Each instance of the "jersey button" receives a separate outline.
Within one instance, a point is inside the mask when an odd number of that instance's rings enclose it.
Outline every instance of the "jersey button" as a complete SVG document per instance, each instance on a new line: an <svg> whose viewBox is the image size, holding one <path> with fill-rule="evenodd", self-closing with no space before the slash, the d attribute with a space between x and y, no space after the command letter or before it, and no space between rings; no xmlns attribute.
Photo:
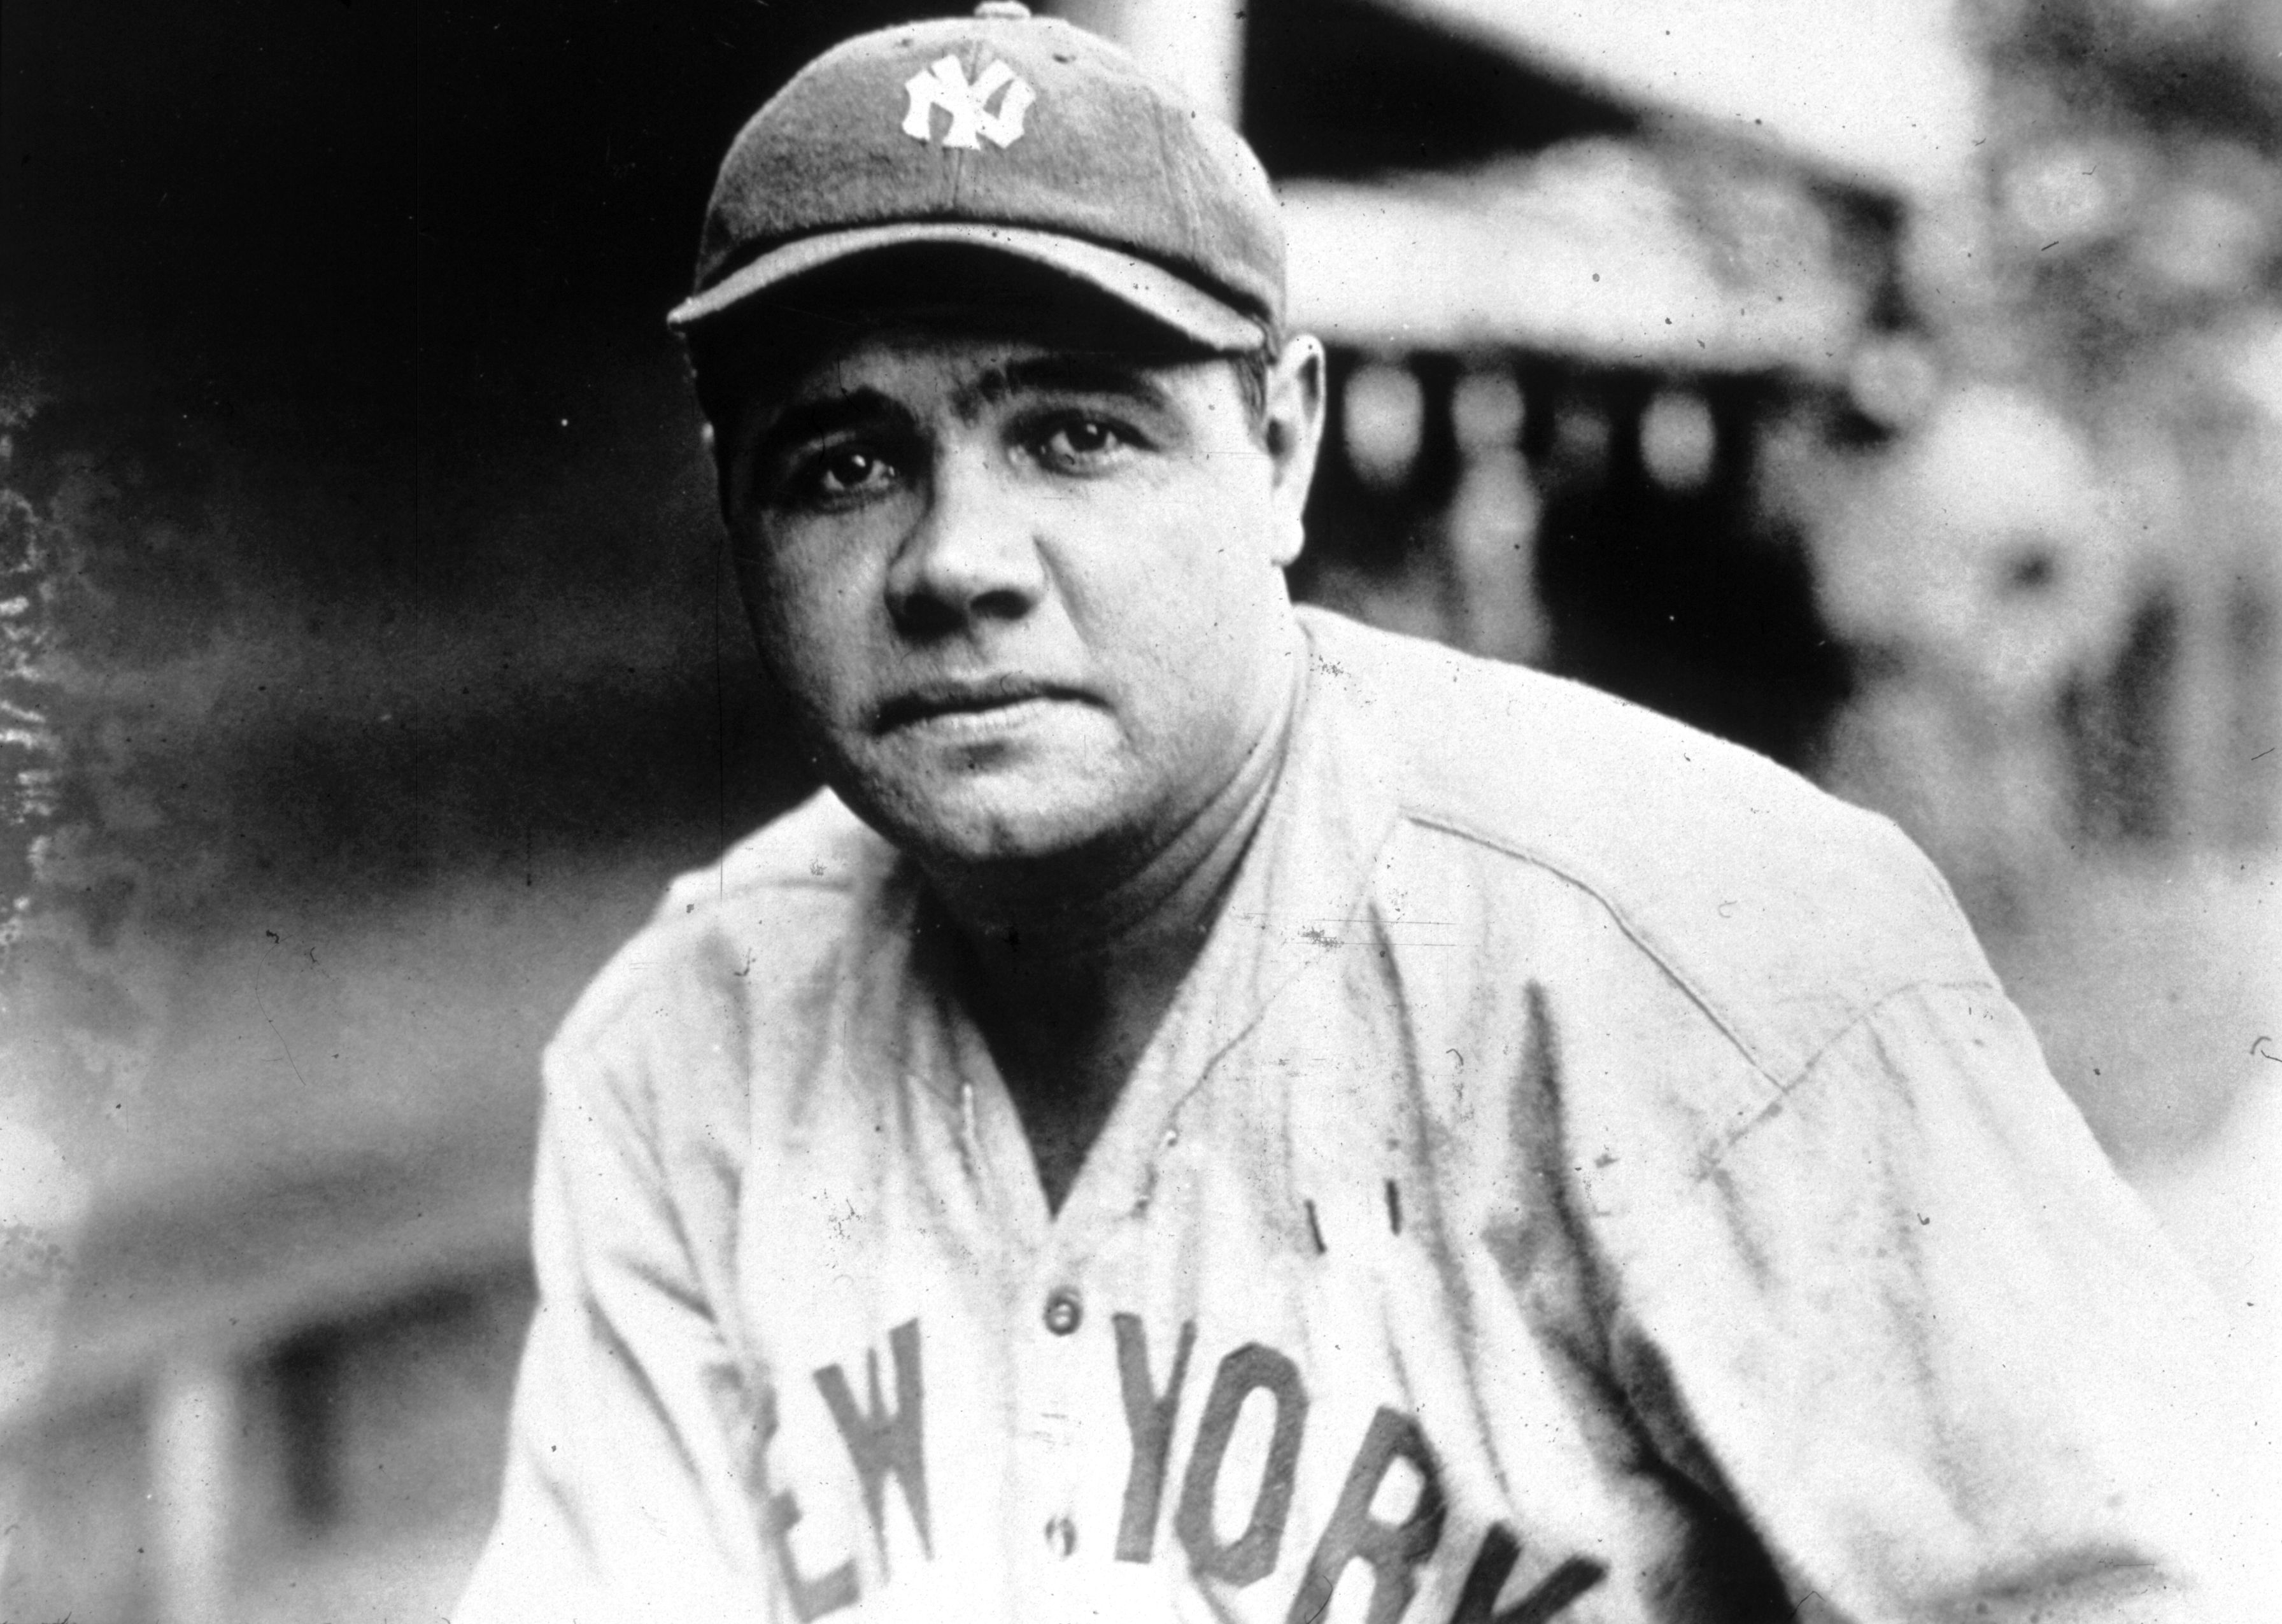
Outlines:
<svg viewBox="0 0 2282 1624"><path fill-rule="evenodd" d="M1074 1290L1065 1288L1056 1289L1047 1296L1043 1318L1045 1327L1056 1336L1066 1336L1075 1332L1083 1321L1083 1308L1081 1301Z"/></svg>
<svg viewBox="0 0 2282 1624"><path fill-rule="evenodd" d="M1074 1521L1066 1512L1050 1519L1045 1527L1046 1542L1051 1553L1059 1558L1067 1558L1073 1555L1075 1548L1077 1536Z"/></svg>

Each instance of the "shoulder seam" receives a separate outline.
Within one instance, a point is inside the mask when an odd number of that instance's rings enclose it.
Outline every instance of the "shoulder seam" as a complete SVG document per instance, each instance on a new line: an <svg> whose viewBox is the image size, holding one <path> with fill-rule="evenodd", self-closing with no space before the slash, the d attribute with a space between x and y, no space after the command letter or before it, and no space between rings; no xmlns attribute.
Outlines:
<svg viewBox="0 0 2282 1624"><path fill-rule="evenodd" d="M1940 991L2001 993L2001 988L1992 979L1929 980L1912 981L1897 987L1866 1006L1806 1058L1789 1078L1776 1082L1777 1097L1746 1122L1732 1130L1721 1143L1704 1154L1698 1176L1708 1176L1738 1146L1785 1108L1794 1092L1815 1072L1828 1052L1865 1027L1898 1000L1917 994Z"/></svg>
<svg viewBox="0 0 2282 1624"><path fill-rule="evenodd" d="M1589 894L1647 957L1708 1017L1751 1067L1775 1090L1778 1103L1828 1049L1897 996L1923 987L1977 988L1996 985L1988 978L1949 980L1914 979L1898 984L1863 1005L1793 1071L1781 1074L1771 1069L1758 1047L1746 1040L1721 1003L1670 959L1628 912L1595 881L1548 854L1506 836L1492 833L1456 816L1402 805L1400 815L1406 819L1541 868Z"/></svg>
<svg viewBox="0 0 2282 1624"><path fill-rule="evenodd" d="M1510 839L1491 834L1451 816L1424 812L1405 805L1401 815L1413 823L1447 833L1543 869L1589 894L1609 915L1628 939L1698 1008L1753 1069L1781 1095L1787 1084L1766 1066L1755 1047L1745 1040L1714 1000L1680 971L1660 951L1623 909L1596 884L1545 855Z"/></svg>

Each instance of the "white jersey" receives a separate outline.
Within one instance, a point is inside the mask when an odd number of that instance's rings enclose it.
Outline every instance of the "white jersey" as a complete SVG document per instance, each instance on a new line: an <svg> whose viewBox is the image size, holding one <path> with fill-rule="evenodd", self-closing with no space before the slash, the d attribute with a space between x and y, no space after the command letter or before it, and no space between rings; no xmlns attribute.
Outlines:
<svg viewBox="0 0 2282 1624"><path fill-rule="evenodd" d="M550 1049L535 1226L541 1299L518 1389L503 1510L460 1620L1217 1620L1455 1624L2193 1618L2189 1343L2206 1308L2059 1091L1932 869L1897 832L1758 758L1587 690L1304 612L1311 669L1285 771L1222 913L1059 1214L1050 1216L1015 1110L940 963L943 940L909 865L824 795L686 880L590 990Z"/></svg>

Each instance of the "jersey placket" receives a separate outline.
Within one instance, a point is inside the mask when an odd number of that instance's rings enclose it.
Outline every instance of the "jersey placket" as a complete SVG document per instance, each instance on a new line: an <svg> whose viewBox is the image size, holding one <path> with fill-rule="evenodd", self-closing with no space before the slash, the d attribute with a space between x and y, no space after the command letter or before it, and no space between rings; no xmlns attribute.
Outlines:
<svg viewBox="0 0 2282 1624"><path fill-rule="evenodd" d="M979 1032L954 1014L952 1033L979 1208L990 1216L1008 1261L1003 1301L1014 1435L1006 1519L1007 1545L1022 1569L1013 1601L1021 1617L1044 1624L1066 1624L1096 1616L1106 1581L1112 1584L1128 1435L1117 1403L1118 1360L1114 1305L1099 1294L1111 1256L1137 1217L1137 1193L1153 1182L1153 1164L1165 1142L1164 1119L1179 1101L1168 1098L1161 1069L1145 1060L1059 1212L1049 1212L1027 1135Z"/></svg>
<svg viewBox="0 0 2282 1624"><path fill-rule="evenodd" d="M996 1226L1007 1266L1003 1301L1014 1431L1005 1542L1022 1570L1011 1597L1021 1617L1052 1624L1077 1617L1073 1570L1096 1532L1081 1526L1079 1505L1084 1460L1098 1442L1085 1412L1089 1375L1102 1356L1101 1334L1087 1292L1086 1249L1071 1227L1048 1213L1025 1133L977 1035L962 1022L956 1040L962 1077L960 1094L979 1206Z"/></svg>

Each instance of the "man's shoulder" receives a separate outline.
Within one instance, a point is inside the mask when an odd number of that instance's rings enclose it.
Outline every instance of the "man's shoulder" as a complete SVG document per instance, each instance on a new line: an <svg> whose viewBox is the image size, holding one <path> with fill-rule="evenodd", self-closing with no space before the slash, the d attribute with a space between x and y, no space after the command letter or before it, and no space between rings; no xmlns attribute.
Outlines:
<svg viewBox="0 0 2282 1624"><path fill-rule="evenodd" d="M828 791L820 791L729 847L716 862L677 876L646 923L625 942L587 988L562 1029L562 1039L592 1036L636 1010L664 1003L687 1011L693 1001L796 996L844 952L848 937L873 904L895 854Z"/></svg>
<svg viewBox="0 0 2282 1624"><path fill-rule="evenodd" d="M893 860L892 849L828 790L820 790L731 846L715 863L679 875L670 884L653 924L701 916L716 922L748 913L789 909L807 913L843 906Z"/></svg>
<svg viewBox="0 0 2282 1624"><path fill-rule="evenodd" d="M1308 618L1316 673L1366 718L1393 800L1407 824L1478 853L1483 861L1544 870L1594 895L1633 939L1774 1068L1789 1063L1844 1021L1907 985L1988 980L1987 964L1941 878L1916 847L1888 820L1841 801L1766 757L1582 684L1316 614Z"/></svg>
<svg viewBox="0 0 2282 1624"><path fill-rule="evenodd" d="M1519 842L1546 855L1649 856L1672 840L1696 850L1728 847L1740 860L1763 850L1770 828L1796 828L1851 851L1890 845L1887 821L1839 800L1763 755L1584 684L1322 614L1308 615L1317 676L1337 682L1347 702L1370 715L1400 764L1398 793L1405 812L1501 843Z"/></svg>

